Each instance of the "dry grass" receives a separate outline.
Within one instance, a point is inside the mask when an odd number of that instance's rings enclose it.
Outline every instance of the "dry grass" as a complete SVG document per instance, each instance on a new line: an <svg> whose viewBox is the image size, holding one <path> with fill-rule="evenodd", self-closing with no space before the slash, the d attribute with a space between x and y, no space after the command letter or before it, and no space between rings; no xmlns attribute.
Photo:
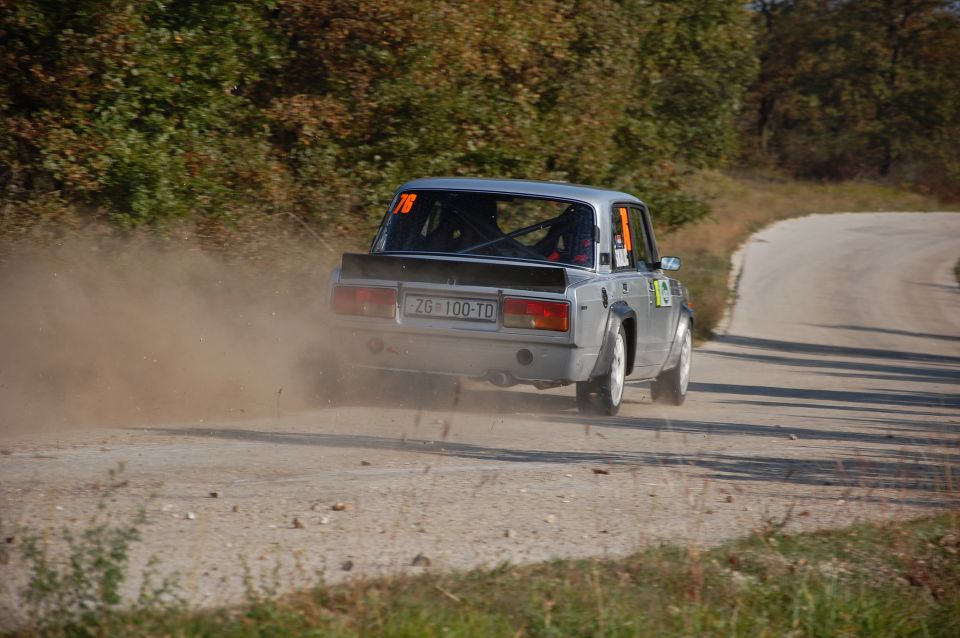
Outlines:
<svg viewBox="0 0 960 638"><path fill-rule="evenodd" d="M724 313L728 300L728 277L731 256L740 244L756 231L779 220L816 213L882 211L921 211L944 210L943 204L934 198L885 185L866 182L823 183L803 182L782 177L772 173L703 171L692 177L687 184L688 192L709 202L713 213L707 220L659 238L661 254L680 255L683 260L683 268L678 275L690 291L697 318L697 338L708 339Z"/></svg>
<svg viewBox="0 0 960 638"><path fill-rule="evenodd" d="M759 531L747 538L707 550L669 546L651 548L620 560L555 561L522 567L504 564L492 569L355 582L331 587L324 586L285 597L254 597L238 608L203 611L152 604L129 611L91 616L86 623L47 626L43 631L28 628L14 635L169 636L305 636L515 636L747 636L955 637L960 629L960 538L955 515L947 514L918 521L861 525L840 530L796 535Z"/></svg>

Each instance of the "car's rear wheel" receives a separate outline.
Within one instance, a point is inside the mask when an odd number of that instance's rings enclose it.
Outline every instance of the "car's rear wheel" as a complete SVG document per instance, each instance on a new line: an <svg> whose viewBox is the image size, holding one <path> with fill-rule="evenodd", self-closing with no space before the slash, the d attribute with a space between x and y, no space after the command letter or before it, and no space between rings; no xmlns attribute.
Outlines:
<svg viewBox="0 0 960 638"><path fill-rule="evenodd" d="M627 360L625 331L621 325L618 331L614 344L613 355L608 372L600 378L576 384L577 402L580 412L586 414L612 416L616 415L620 408L624 386Z"/></svg>
<svg viewBox="0 0 960 638"><path fill-rule="evenodd" d="M679 406L683 404L687 394L692 363L692 338L689 324L682 338L680 355L678 363L674 368L663 372L650 383L651 399L655 402Z"/></svg>

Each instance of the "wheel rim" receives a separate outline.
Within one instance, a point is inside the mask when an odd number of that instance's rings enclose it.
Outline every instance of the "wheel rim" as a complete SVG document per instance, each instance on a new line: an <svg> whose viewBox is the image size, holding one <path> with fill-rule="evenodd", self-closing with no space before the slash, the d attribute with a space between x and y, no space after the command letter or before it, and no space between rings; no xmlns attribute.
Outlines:
<svg viewBox="0 0 960 638"><path fill-rule="evenodd" d="M681 395L686 394L688 387L691 366L692 342L689 328L685 335L683 345L681 351L679 367L680 369L680 391Z"/></svg>
<svg viewBox="0 0 960 638"><path fill-rule="evenodd" d="M610 373L610 394L612 405L619 405L622 395L624 383L625 369L625 346L622 333L619 333L616 339Z"/></svg>

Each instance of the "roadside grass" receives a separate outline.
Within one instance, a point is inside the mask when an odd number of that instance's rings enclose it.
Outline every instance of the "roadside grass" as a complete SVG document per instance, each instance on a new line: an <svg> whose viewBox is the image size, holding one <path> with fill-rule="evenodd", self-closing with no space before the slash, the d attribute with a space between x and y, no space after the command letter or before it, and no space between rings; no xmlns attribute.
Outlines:
<svg viewBox="0 0 960 638"><path fill-rule="evenodd" d="M723 316L729 300L728 279L733 253L751 234L776 221L816 213L881 211L930 211L947 209L937 198L906 191L887 185L868 182L819 183L786 178L773 173L753 171L705 171L697 172L687 183L688 193L709 202L712 212L708 219L658 238L661 254L682 256L683 266L677 276L689 289L697 320L695 336L700 340L709 339Z"/></svg>
<svg viewBox="0 0 960 638"><path fill-rule="evenodd" d="M839 530L796 534L760 529L747 538L707 550L669 546L654 547L620 560L563 560L527 566L501 565L492 569L353 582L280 597L249 592L246 605L210 611L189 610L181 606L143 605L129 612L102 616L102 622L21 631L17 636L52 635L120 636L437 636L861 636L880 637L907 636L954 637L960 635L960 515L953 513L907 522L863 524Z"/></svg>
<svg viewBox="0 0 960 638"><path fill-rule="evenodd" d="M122 588L129 575L130 548L141 540L141 530L149 522L145 505L129 515L118 514L109 506L118 490L128 483L121 479L126 464L121 463L109 470L106 484L96 484L100 494L95 510L80 530L64 527L60 534L64 551L59 553L51 550L51 537L25 527L6 539L6 544L16 540L30 579L21 593L21 600L31 626L30 635L61 635L78 636L103 635L102 628L112 626L114 619L126 616ZM140 587L136 603L136 609L150 610L182 603L176 594L176 575L157 580L155 570L159 562L154 556L139 573Z"/></svg>

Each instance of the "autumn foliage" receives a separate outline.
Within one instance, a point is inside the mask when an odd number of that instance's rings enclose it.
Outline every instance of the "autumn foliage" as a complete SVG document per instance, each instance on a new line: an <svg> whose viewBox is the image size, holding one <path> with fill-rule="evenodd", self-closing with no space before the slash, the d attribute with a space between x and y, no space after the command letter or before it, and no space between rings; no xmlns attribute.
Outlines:
<svg viewBox="0 0 960 638"><path fill-rule="evenodd" d="M960 76L958 18L948 2L901 0L758 2L751 7L737 1L490 0L484 3L449 0L237 0L138 2L111 0L0 0L0 232L10 236L37 223L82 224L94 218L125 228L178 220L232 227L251 219L283 218L322 233L368 234L397 183L423 175L463 175L558 179L627 189L650 202L662 229L672 229L705 215L707 207L680 190L688 171L735 161L762 162L816 177L888 176L949 191L960 170Z"/></svg>
<svg viewBox="0 0 960 638"><path fill-rule="evenodd" d="M960 3L941 0L797 0L785 1L768 0L753 3L760 55L760 71L750 90L744 115L746 151L762 162L774 162L799 176L826 179L882 178L920 187L939 195L954 198L960 194Z"/></svg>

